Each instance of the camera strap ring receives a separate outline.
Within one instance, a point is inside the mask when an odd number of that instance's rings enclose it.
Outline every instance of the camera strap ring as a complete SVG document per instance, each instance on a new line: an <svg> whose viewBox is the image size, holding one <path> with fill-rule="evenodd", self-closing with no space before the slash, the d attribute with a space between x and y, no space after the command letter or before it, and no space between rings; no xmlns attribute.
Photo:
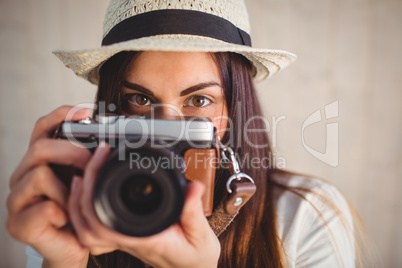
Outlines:
<svg viewBox="0 0 402 268"><path fill-rule="evenodd" d="M229 178L226 184L226 188L229 194L231 194L233 192L231 188L231 185L234 180L237 180L239 182L243 179L247 179L253 184L255 184L254 180L248 175L244 173L240 172L235 174L234 174L231 176Z"/></svg>

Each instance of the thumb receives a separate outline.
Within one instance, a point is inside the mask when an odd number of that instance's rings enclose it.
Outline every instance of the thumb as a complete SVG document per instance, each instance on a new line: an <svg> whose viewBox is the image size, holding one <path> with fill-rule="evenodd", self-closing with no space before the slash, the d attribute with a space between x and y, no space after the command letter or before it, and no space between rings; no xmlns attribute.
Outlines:
<svg viewBox="0 0 402 268"><path fill-rule="evenodd" d="M203 234L203 230L208 230L209 226L208 222L203 213L202 196L205 190L205 186L201 182L193 181L188 185L187 190L186 198L182 213L180 219L180 223L183 230L187 238L190 242L194 239Z"/></svg>

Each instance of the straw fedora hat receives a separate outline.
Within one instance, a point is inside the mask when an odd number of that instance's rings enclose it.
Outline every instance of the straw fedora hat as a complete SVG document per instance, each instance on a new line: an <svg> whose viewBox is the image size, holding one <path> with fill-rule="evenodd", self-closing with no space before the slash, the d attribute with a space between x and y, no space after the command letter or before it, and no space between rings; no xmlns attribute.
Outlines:
<svg viewBox="0 0 402 268"><path fill-rule="evenodd" d="M103 63L116 54L122 51L183 51L206 52L233 52L241 54L249 60L253 65L255 81L260 81L271 76L287 66L297 59L295 55L286 51L267 49L251 48L250 30L249 21L244 0L111 0L104 19L102 47L98 48L71 51L57 50L53 52L61 61L77 75L86 79L95 84L99 83L99 70Z"/></svg>

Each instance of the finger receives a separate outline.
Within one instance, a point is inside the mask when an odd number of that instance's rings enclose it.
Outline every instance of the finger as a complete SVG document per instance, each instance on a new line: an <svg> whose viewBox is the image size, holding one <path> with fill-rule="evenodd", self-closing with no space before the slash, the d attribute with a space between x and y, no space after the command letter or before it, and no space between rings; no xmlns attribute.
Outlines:
<svg viewBox="0 0 402 268"><path fill-rule="evenodd" d="M106 142L102 141L99 145L95 151L94 155L93 155L85 168L84 185L84 190L91 190L95 181L97 175L99 170L101 167L105 162L110 151L110 147Z"/></svg>
<svg viewBox="0 0 402 268"><path fill-rule="evenodd" d="M110 241L105 240L101 237L107 236L109 234L103 230L102 232L102 236L96 233L89 225L86 219L83 215L80 205L80 199L83 195L82 189L83 187L82 177L74 176L71 187L71 191L68 203L68 207L69 215L74 230L81 244L88 248L93 255L98 255L108 253L117 249L116 246L112 245ZM94 220L97 218L94 216Z"/></svg>
<svg viewBox="0 0 402 268"><path fill-rule="evenodd" d="M91 154L89 150L67 140L40 139L32 145L10 178L10 188L12 188L23 176L26 173L37 165L45 165L52 163L67 166L73 166L83 170L91 157Z"/></svg>
<svg viewBox="0 0 402 268"><path fill-rule="evenodd" d="M91 255L96 256L106 254L111 252L116 251L116 248L112 247L91 247L90 250Z"/></svg>
<svg viewBox="0 0 402 268"><path fill-rule="evenodd" d="M74 106L76 107L70 106L61 106L49 114L38 119L31 136L30 144L32 144L40 138L49 137L50 134L55 131L60 124L64 121L74 121L78 120L83 119L91 115L92 112L91 109L80 107Z"/></svg>
<svg viewBox="0 0 402 268"><path fill-rule="evenodd" d="M188 185L186 198L182 213L180 219L180 224L187 238L190 242L194 242L198 237L201 231L205 229L208 224L203 212L202 200L202 196L205 190L205 188L203 184L197 181L194 181Z"/></svg>
<svg viewBox="0 0 402 268"><path fill-rule="evenodd" d="M38 203L26 209L19 213L11 215L7 222L7 228L10 234L16 239L29 244L37 243L55 235L57 230L67 224L68 220L66 213L53 201L47 200Z"/></svg>
<svg viewBox="0 0 402 268"><path fill-rule="evenodd" d="M93 192L95 183L99 170L106 160L110 151L110 148L108 144L102 141L99 145L90 161L89 161L84 173L83 186L83 192L81 200L81 206L82 212L88 223L91 228L95 228L95 224L99 223L99 222L94 210L92 198L93 198Z"/></svg>
<svg viewBox="0 0 402 268"><path fill-rule="evenodd" d="M7 200L7 206L10 212L13 213L19 212L28 206L42 200L44 196L51 200L55 201L61 208L65 209L67 201L68 191L65 185L58 179L48 165L41 165L25 175L21 181L14 187Z"/></svg>
<svg viewBox="0 0 402 268"><path fill-rule="evenodd" d="M69 217L73 226L74 230L81 241L82 240L82 234L89 231L88 225L84 218L82 217L81 213L80 200L82 189L82 178L78 177L79 176L74 176L72 180L69 199L68 202L68 211Z"/></svg>

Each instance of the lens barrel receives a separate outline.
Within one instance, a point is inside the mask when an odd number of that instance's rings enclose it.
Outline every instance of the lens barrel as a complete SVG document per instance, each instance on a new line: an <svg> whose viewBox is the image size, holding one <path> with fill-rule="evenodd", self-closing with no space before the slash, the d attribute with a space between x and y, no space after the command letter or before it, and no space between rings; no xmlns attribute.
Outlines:
<svg viewBox="0 0 402 268"><path fill-rule="evenodd" d="M126 235L140 237L153 235L164 230L178 221L183 207L186 193L186 182L181 165L177 163L178 157L173 157L174 153L167 149L153 148L147 144L134 149L121 146L113 151L104 165L99 172L94 191L94 207L99 218L104 224L117 231Z"/></svg>

